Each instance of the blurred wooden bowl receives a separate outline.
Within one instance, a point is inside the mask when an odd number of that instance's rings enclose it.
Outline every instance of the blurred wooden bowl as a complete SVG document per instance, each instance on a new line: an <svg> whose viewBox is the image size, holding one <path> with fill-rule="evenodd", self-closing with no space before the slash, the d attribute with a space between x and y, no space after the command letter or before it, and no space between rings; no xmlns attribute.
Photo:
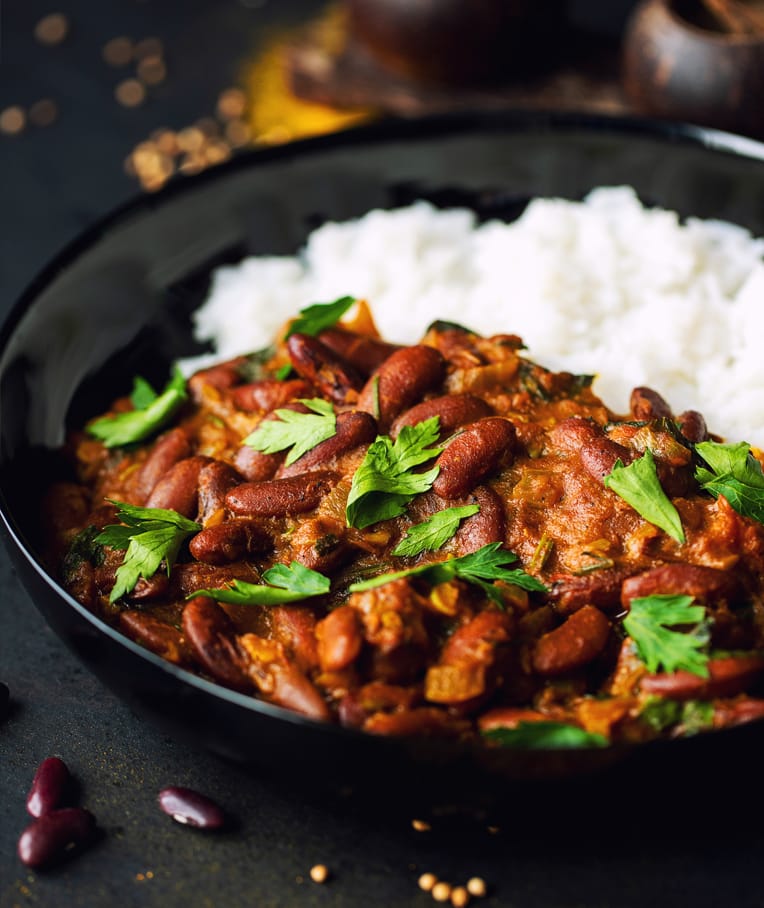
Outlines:
<svg viewBox="0 0 764 908"><path fill-rule="evenodd" d="M623 52L623 83L625 91L637 110L650 115L688 121L761 137L764 133L764 33L734 33L727 31L700 0L644 0L634 12L625 29Z"/></svg>
<svg viewBox="0 0 764 908"><path fill-rule="evenodd" d="M345 0L351 36L389 71L418 81L454 85L498 82L505 76L539 69L552 57L563 18L564 0L456 0Z"/></svg>

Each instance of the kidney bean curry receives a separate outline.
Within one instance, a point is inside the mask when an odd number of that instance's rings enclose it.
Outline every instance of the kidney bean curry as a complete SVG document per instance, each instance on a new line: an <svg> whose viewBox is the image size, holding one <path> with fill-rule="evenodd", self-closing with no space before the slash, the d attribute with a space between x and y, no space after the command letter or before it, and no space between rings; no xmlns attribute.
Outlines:
<svg viewBox="0 0 764 908"><path fill-rule="evenodd" d="M402 348L379 339L366 305L346 298L303 310L272 348L198 371L186 383L178 372L160 393L139 377L130 396L116 400L108 413L69 435L64 451L73 478L51 485L44 505L49 557L67 590L86 607L149 650L214 682L310 717L379 735L421 734L481 739L490 747L591 747L685 735L762 718L764 661L764 478L760 455L744 443L722 443L694 410L675 415L658 392L636 387L626 416L615 415L592 393L590 377L549 371L523 357L521 339L510 334L483 338L456 324L435 322L418 345Z"/></svg>

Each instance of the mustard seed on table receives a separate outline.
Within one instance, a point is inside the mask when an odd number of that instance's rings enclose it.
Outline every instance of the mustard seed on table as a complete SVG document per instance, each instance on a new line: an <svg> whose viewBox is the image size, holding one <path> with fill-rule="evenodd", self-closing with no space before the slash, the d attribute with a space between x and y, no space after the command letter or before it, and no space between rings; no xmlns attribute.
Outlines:
<svg viewBox="0 0 764 908"><path fill-rule="evenodd" d="M424 873L419 877L418 882L419 888L427 892L431 891L438 881L436 876L432 873Z"/></svg>
<svg viewBox="0 0 764 908"><path fill-rule="evenodd" d="M326 882L329 876L328 868L322 864L316 864L310 870L310 876L312 881L319 884Z"/></svg>

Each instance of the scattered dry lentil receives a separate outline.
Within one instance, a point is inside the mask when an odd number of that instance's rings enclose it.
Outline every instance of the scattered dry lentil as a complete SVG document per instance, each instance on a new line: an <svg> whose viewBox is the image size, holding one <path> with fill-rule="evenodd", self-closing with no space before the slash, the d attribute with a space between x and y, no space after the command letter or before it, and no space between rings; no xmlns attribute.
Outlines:
<svg viewBox="0 0 764 908"><path fill-rule="evenodd" d="M163 56L164 50L161 40L155 37L148 37L139 41L134 45L133 52L134 58L139 61L145 58L155 58Z"/></svg>
<svg viewBox="0 0 764 908"><path fill-rule="evenodd" d="M29 120L33 125L40 127L46 127L52 124L58 118L58 108L54 101L50 99L41 99L30 106L28 114Z"/></svg>
<svg viewBox="0 0 764 908"><path fill-rule="evenodd" d="M226 89L219 95L216 108L217 114L222 120L228 120L242 117L246 110L246 95L243 90L233 87Z"/></svg>
<svg viewBox="0 0 764 908"><path fill-rule="evenodd" d="M61 13L52 13L40 19L35 26L34 31L35 38L39 43L51 46L60 44L67 36L69 29L69 22L66 16Z"/></svg>
<svg viewBox="0 0 764 908"><path fill-rule="evenodd" d="M433 886L431 893L434 900L438 902L445 902L450 899L452 891L451 885L446 882L440 881Z"/></svg>
<svg viewBox="0 0 764 908"><path fill-rule="evenodd" d="M467 881L466 888L469 894L477 898L482 898L486 896L487 890L485 881L479 877L474 877Z"/></svg>
<svg viewBox="0 0 764 908"><path fill-rule="evenodd" d="M117 101L122 105L129 108L136 107L144 102L146 95L145 87L139 80L132 78L124 80L117 85L115 89L115 96Z"/></svg>
<svg viewBox="0 0 764 908"><path fill-rule="evenodd" d="M125 66L132 60L133 54L133 45L131 39L125 36L118 36L105 43L102 49L102 59L109 65L116 68Z"/></svg>
<svg viewBox="0 0 764 908"><path fill-rule="evenodd" d="M328 868L322 864L316 864L310 870L310 874L311 880L316 883L321 884L327 881L329 874Z"/></svg>
<svg viewBox="0 0 764 908"><path fill-rule="evenodd" d="M458 886L451 891L451 902L454 908L466 908L470 900L470 895L466 887Z"/></svg>
<svg viewBox="0 0 764 908"><path fill-rule="evenodd" d="M426 892L430 892L438 881L436 875L428 872L423 874L419 877L418 882L419 888Z"/></svg>
<svg viewBox="0 0 764 908"><path fill-rule="evenodd" d="M166 66L162 58L158 56L146 56L138 61L136 69L138 78L146 85L156 85L161 83L166 78L167 72Z"/></svg>
<svg viewBox="0 0 764 908"><path fill-rule="evenodd" d="M14 135L18 134L24 130L26 123L26 114L23 108L19 106L11 106L0 111L0 132L9 135Z"/></svg>
<svg viewBox="0 0 764 908"><path fill-rule="evenodd" d="M423 832L431 830L431 825L427 822L420 819L414 819L411 824L413 829L418 832Z"/></svg>

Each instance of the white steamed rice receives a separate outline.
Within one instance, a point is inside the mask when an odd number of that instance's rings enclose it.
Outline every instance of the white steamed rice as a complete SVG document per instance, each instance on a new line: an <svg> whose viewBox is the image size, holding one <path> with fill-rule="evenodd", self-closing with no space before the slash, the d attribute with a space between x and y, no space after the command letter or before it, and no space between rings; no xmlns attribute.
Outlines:
<svg viewBox="0 0 764 908"><path fill-rule="evenodd" d="M629 390L640 384L659 390L677 413L690 408L702 411L712 431L764 447L764 241L730 223L689 219L684 225L673 211L644 208L630 187L596 189L580 204L557 199L536 199L515 223L490 222L478 227L470 210L439 211L424 202L393 211L373 211L356 221L326 224L314 232L297 257L253 257L215 272L209 299L195 315L195 336L213 343L217 358L227 358L268 345L282 323L306 305L348 295L367 298L383 337L398 342L415 343L435 318L459 322L483 334L514 333L523 336L530 356L549 368L597 374L595 390L616 412L628 412Z"/></svg>

